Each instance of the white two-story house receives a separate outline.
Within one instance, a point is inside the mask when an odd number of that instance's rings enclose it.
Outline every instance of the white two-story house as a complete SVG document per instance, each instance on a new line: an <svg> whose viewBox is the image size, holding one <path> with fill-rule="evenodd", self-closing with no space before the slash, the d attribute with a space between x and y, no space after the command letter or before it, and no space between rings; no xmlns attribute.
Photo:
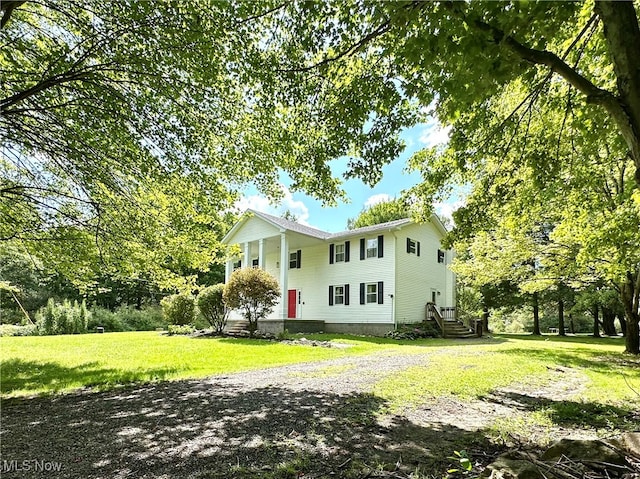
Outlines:
<svg viewBox="0 0 640 479"><path fill-rule="evenodd" d="M403 323L416 323L425 319L425 306L430 302L450 312L455 306L455 275L449 268L454 252L441 248L441 240L447 231L435 214L428 223L420 224L404 219L338 233L329 233L278 217L255 211L249 210L222 240L227 244L240 246L241 255L228 259L226 267L226 282L235 268L256 267L264 269L278 279L281 291L280 303L269 318L259 322L259 329L278 333L286 328L290 332L328 332L382 335ZM231 313L230 322L242 319L238 314Z"/></svg>

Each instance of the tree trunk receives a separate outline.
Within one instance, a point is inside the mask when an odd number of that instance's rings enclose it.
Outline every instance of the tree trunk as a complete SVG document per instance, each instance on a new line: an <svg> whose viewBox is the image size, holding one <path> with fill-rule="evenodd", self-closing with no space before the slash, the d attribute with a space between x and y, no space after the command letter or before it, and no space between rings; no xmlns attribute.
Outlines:
<svg viewBox="0 0 640 479"><path fill-rule="evenodd" d="M636 355L640 354L640 269L634 273L628 272L625 282L620 287L621 297L625 312L626 329L625 342L625 352Z"/></svg>
<svg viewBox="0 0 640 479"><path fill-rule="evenodd" d="M558 302L558 335L561 336L566 336L565 330L564 313L564 302L561 298Z"/></svg>
<svg viewBox="0 0 640 479"><path fill-rule="evenodd" d="M626 333L625 340L625 352L633 354L640 354L640 325L637 316L634 321L627 319L626 323L627 323Z"/></svg>
<svg viewBox="0 0 640 479"><path fill-rule="evenodd" d="M617 85L617 99L624 114L620 115L615 113L615 109L607 108L626 142L636 167L635 177L636 184L640 185L640 67L640 47L640 29L633 1L596 1L595 10L602 21L604 29L604 35L609 53L612 59Z"/></svg>
<svg viewBox="0 0 640 479"><path fill-rule="evenodd" d="M602 306L602 325L605 335L610 336L617 336L617 331L615 327L615 313L612 309Z"/></svg>
<svg viewBox="0 0 640 479"><path fill-rule="evenodd" d="M592 312L594 321L593 326L593 337L597 338L601 337L600 333L599 322L599 307L597 304L593 306Z"/></svg>
<svg viewBox="0 0 640 479"><path fill-rule="evenodd" d="M488 306L485 304L483 304L483 309L482 316L481 321L482 319L482 328L484 332L489 333L489 325L488 327L489 315L490 315Z"/></svg>
<svg viewBox="0 0 640 479"><path fill-rule="evenodd" d="M627 334L627 322L624 316L624 314L622 315L617 315L617 317L620 323L621 328L621 332L624 338Z"/></svg>
<svg viewBox="0 0 640 479"><path fill-rule="evenodd" d="M539 321L539 299L537 291L536 293L533 293L533 335L541 336Z"/></svg>

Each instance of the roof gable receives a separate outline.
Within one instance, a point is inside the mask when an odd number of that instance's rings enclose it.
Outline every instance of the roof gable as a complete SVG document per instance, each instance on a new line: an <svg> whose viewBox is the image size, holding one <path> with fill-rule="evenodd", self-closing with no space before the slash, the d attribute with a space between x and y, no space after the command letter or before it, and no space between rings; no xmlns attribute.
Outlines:
<svg viewBox="0 0 640 479"><path fill-rule="evenodd" d="M287 219L248 209L243 216L223 238L223 243L230 243L231 241L251 218L258 218L270 231L273 234L280 232L290 231L320 240L327 240L340 239L355 236L367 235L401 228L414 223L410 218L406 218L350 230L346 230L338 233L331 233L307 226ZM437 216L434 213L429 220L443 236L448 232Z"/></svg>

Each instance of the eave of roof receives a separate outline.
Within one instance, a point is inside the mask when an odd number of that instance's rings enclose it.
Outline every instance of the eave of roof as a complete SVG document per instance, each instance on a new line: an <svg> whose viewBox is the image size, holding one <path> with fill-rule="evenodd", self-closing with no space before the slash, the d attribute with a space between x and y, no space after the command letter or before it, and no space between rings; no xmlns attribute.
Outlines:
<svg viewBox="0 0 640 479"><path fill-rule="evenodd" d="M318 239L323 240L330 240L369 234L396 229L400 229L414 222L409 218L406 218L350 230L346 230L338 233L332 233L313 228L290 220L250 209L248 209L243 216L225 236L222 242L227 243L229 238L252 216L257 216L282 231L290 231ZM444 235L448 232L435 213L431 218L437 229Z"/></svg>

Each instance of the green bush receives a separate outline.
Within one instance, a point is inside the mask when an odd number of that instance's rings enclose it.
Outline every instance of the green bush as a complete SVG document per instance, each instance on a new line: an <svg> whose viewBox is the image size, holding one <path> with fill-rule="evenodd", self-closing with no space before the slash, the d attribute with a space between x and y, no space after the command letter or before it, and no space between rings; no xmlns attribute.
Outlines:
<svg viewBox="0 0 640 479"><path fill-rule="evenodd" d="M88 326L88 330L93 332L98 327L104 327L106 332L135 331L152 331L158 329L166 329L167 323L164 319L160 307L156 306L151 306L145 307L139 310L130 306L122 306L113 311L100 307L94 306L91 310L92 315Z"/></svg>
<svg viewBox="0 0 640 479"><path fill-rule="evenodd" d="M95 332L97 327L103 327L106 332L116 332L129 331L130 329L122 320L122 318L115 313L105 308L95 306L91 308L91 318L88 324L88 331Z"/></svg>
<svg viewBox="0 0 640 479"><path fill-rule="evenodd" d="M188 335L194 332L195 330L193 326L186 324L188 325L169 325L168 328L168 335Z"/></svg>
<svg viewBox="0 0 640 479"><path fill-rule="evenodd" d="M32 324L24 325L0 324L0 337L5 336L24 336L37 335L38 333L37 326Z"/></svg>
<svg viewBox="0 0 640 479"><path fill-rule="evenodd" d="M435 322L429 321L425 321L421 323L399 325L397 330L388 332L385 336L393 339L404 340L413 340L423 338L433 338L440 337L441 335L440 331Z"/></svg>
<svg viewBox="0 0 640 479"><path fill-rule="evenodd" d="M226 324L229 311L224 302L223 298L224 284L218 284L206 288L199 293L197 297L197 305L201 315L205 318L216 334L221 334Z"/></svg>
<svg viewBox="0 0 640 479"><path fill-rule="evenodd" d="M239 310L249 323L250 336L253 336L257 328L258 321L268 316L278 302L280 295L280 290L278 282L272 275L265 271L257 268L242 268L233 272L229 281L225 286L223 294L225 303L229 308Z"/></svg>
<svg viewBox="0 0 640 479"><path fill-rule="evenodd" d="M185 294L175 294L162 299L161 304L163 315L165 319L169 324L178 325L186 325L194 322L195 318L195 301L192 296Z"/></svg>
<svg viewBox="0 0 640 479"><path fill-rule="evenodd" d="M168 323L163 317L161 308L157 306L151 306L141 309L137 309L131 306L122 306L116 309L115 314L118 317L128 330L143 331L152 331L160 328L165 329Z"/></svg>
<svg viewBox="0 0 640 479"><path fill-rule="evenodd" d="M41 308L36 315L36 321L38 333L42 335L63 334L77 334L86 333L91 314L87 309L84 301L79 304L76 300L72 303L66 299L61 303L57 303L51 297L45 307Z"/></svg>

